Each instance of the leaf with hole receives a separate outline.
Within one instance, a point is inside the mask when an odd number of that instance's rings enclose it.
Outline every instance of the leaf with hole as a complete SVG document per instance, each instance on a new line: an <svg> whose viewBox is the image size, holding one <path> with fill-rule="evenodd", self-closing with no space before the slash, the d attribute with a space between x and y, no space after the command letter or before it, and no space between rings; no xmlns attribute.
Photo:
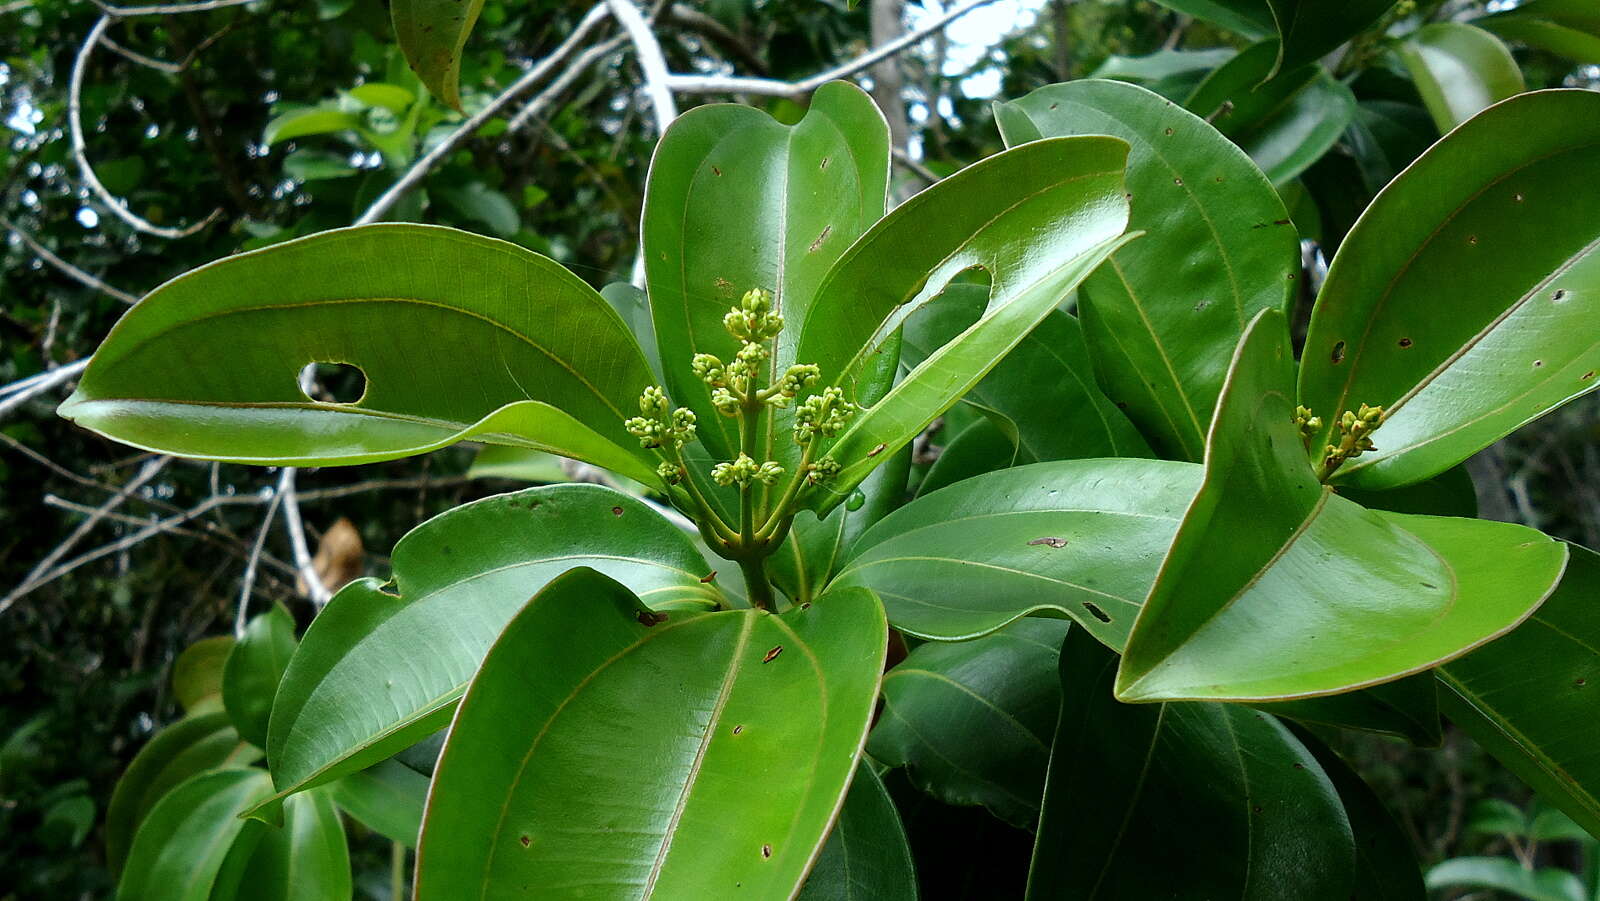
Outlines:
<svg viewBox="0 0 1600 901"><path fill-rule="evenodd" d="M653 377L636 343L612 309L594 290L553 261L513 245L440 227L387 224L326 232L217 261L166 283L129 311L102 344L61 413L79 424L130 445L193 457L256 464L321 465L372 462L426 452L470 437L564 454L652 483L656 461L622 426ZM339 363L358 368L365 384L359 395L336 403L311 399L299 385L300 370L312 363ZM227 365L194 365L225 352ZM422 357L450 365L418 365Z"/></svg>
<svg viewBox="0 0 1600 901"><path fill-rule="evenodd" d="M593 571L581 568L553 580L512 620L490 651L460 706L436 772L418 853L418 897L467 893L486 898L595 893L650 897L793 896L819 852L845 795L872 713L888 638L881 608L869 591L837 590L781 616L753 610L676 614L657 623L630 590ZM757 773L761 791L749 791Z"/></svg>
<svg viewBox="0 0 1600 901"><path fill-rule="evenodd" d="M996 108L997 121L1009 145L1055 135L1107 133L1131 142L1127 185L1133 199L1130 227L1147 231L1086 280L1079 292L1082 324L1090 358L1107 393L1159 450L1171 457L1198 461L1232 347L1256 311L1286 307L1298 265L1297 237L1280 198L1248 158L1203 121L1166 100L1137 87L1114 82L1082 81L1046 87Z"/></svg>
<svg viewBox="0 0 1600 901"><path fill-rule="evenodd" d="M1554 587L1567 560L1564 546L1531 529L1502 522L1371 512L1333 493L1313 473L1293 421L1293 364L1285 318L1269 310L1259 315L1239 345L1208 439L1204 479L1181 524L1129 637L1118 674L1117 695L1121 700L1282 700L1327 695L1375 685L1426 670L1506 633L1528 616Z"/></svg>
<svg viewBox="0 0 1600 901"><path fill-rule="evenodd" d="M716 588L701 581L709 570L688 536L640 501L600 486L575 484L536 488L480 500L443 513L408 533L395 545L391 583L360 579L341 590L308 629L285 674L274 703L268 746L274 780L281 794L303 789L370 766L446 725L459 698L486 651L520 607L554 577L574 567L589 566L625 583L657 611L671 612L715 606L720 597Z"/></svg>
<svg viewBox="0 0 1600 901"><path fill-rule="evenodd" d="M1600 204L1600 180L1590 177L1600 163L1600 97L1591 91L1559 90L1522 94L1487 109L1438 142L1378 196L1340 246L1313 311L1299 377L1299 401L1331 425L1311 445L1320 448L1339 413L1363 403L1384 406L1387 416L1375 439L1378 448L1342 466L1334 480L1363 489L1393 488L1423 480L1450 468L1523 424L1600 385L1600 340L1591 326L1600 307L1600 223L1589 213Z"/></svg>

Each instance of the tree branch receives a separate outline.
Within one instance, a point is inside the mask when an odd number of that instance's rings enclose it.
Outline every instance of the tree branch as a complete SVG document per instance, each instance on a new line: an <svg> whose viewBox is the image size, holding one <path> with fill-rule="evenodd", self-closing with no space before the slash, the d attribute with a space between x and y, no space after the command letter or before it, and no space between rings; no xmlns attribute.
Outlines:
<svg viewBox="0 0 1600 901"><path fill-rule="evenodd" d="M661 46L644 16L631 0L606 0L612 14L623 28L636 48L640 68L644 77L646 93L650 98L655 117L658 135L662 135L677 116L677 107L667 83L669 75Z"/></svg>
<svg viewBox="0 0 1600 901"><path fill-rule="evenodd" d="M124 303L132 304L139 300L136 296L110 285L102 280L67 262L45 247L24 230L8 219L0 216L0 225L13 234L39 258L79 283L104 293Z"/></svg>

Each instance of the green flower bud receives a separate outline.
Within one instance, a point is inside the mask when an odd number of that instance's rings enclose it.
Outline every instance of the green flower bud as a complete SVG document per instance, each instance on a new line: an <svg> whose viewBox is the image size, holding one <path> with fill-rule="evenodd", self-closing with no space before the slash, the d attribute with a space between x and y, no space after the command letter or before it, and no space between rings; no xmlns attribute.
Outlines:
<svg viewBox="0 0 1600 901"><path fill-rule="evenodd" d="M785 468L775 461L768 461L761 464L759 470L755 475L756 479L769 486L775 483L785 473Z"/></svg>
<svg viewBox="0 0 1600 901"><path fill-rule="evenodd" d="M746 454L741 453L734 461L718 463L712 469L713 480L718 484L724 486L736 484L743 486L748 485L760 472L761 466Z"/></svg>
<svg viewBox="0 0 1600 901"><path fill-rule="evenodd" d="M691 369L697 377L711 387L726 387L726 375L723 362L714 355L702 353L694 356L691 363Z"/></svg>
<svg viewBox="0 0 1600 901"><path fill-rule="evenodd" d="M680 483L684 477L684 473L683 468L674 463L663 462L658 466L656 471L658 476L665 482L670 485L675 485Z"/></svg>
<svg viewBox="0 0 1600 901"><path fill-rule="evenodd" d="M842 429L859 409L855 404L845 400L843 390L837 387L827 387L820 393L810 396L797 407L795 415L794 437L797 444L808 445L814 436L832 437Z"/></svg>
<svg viewBox="0 0 1600 901"><path fill-rule="evenodd" d="M841 468L840 464L831 456L825 456L821 460L808 464L806 478L807 484L818 485L831 480L838 475Z"/></svg>
<svg viewBox="0 0 1600 901"><path fill-rule="evenodd" d="M740 410L740 399L726 388L719 387L713 390L711 397L712 404L716 407L719 412L726 416L736 416Z"/></svg>

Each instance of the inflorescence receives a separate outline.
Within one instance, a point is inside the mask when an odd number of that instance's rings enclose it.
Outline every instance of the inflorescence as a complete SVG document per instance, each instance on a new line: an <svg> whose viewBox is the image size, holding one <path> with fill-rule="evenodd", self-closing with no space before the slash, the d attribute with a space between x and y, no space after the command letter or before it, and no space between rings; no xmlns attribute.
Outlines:
<svg viewBox="0 0 1600 901"><path fill-rule="evenodd" d="M1362 403L1357 411L1345 411L1335 423L1334 434L1329 437L1337 441L1325 445L1317 470L1318 478L1326 482L1345 462L1375 449L1371 436L1386 418L1385 408ZM1305 406L1297 406L1293 421L1308 452L1324 425L1323 420Z"/></svg>

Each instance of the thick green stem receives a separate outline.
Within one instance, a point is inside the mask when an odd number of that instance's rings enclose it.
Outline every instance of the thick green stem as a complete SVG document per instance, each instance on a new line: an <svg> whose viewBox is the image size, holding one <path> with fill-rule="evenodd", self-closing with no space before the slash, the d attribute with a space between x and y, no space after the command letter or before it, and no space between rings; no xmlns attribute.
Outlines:
<svg viewBox="0 0 1600 901"><path fill-rule="evenodd" d="M405 897L406 879L406 861L407 849L403 843L397 841L392 843L390 876L391 888L391 898L395 901L401 901Z"/></svg>
<svg viewBox="0 0 1600 901"><path fill-rule="evenodd" d="M742 557L738 562L745 579L749 600L754 607L770 611L775 609L774 597L771 584L766 575L764 566L765 554Z"/></svg>

